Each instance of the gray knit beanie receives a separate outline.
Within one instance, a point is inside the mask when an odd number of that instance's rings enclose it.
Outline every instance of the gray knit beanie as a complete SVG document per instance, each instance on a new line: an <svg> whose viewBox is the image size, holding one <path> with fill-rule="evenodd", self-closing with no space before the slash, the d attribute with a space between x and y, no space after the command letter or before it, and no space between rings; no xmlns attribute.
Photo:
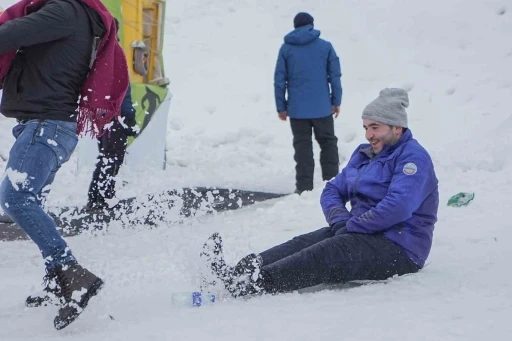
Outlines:
<svg viewBox="0 0 512 341"><path fill-rule="evenodd" d="M397 88L387 88L380 91L379 97L368 104L363 111L362 116L363 119L368 119L394 126L399 126L407 128L407 114L405 110L409 105L408 93L405 90Z"/></svg>

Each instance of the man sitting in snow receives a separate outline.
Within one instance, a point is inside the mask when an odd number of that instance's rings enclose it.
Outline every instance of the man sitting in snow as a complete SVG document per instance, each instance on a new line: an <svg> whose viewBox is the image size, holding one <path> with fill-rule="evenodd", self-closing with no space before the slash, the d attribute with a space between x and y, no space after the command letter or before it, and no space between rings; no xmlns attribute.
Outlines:
<svg viewBox="0 0 512 341"><path fill-rule="evenodd" d="M263 252L246 256L234 267L227 266L223 259L221 237L216 233L206 242L202 256L206 258L214 274L222 281L229 292L236 297L252 294L286 292L325 283L335 283L359 280L384 280L393 276L416 272L423 267L431 249L434 226L437 220L438 202L438 183L429 154L414 138L407 124L408 95L403 89L388 89L381 90L379 97L366 106L362 114L363 124L369 144L363 144L358 147L341 173L327 183L321 196L321 205L329 226L297 237ZM345 207L349 201L351 205L350 211Z"/></svg>

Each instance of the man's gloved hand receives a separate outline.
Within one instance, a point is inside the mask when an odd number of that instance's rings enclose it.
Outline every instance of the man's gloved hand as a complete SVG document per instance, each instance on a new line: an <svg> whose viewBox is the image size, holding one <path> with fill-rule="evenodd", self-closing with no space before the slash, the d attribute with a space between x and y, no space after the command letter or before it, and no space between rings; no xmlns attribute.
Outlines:
<svg viewBox="0 0 512 341"><path fill-rule="evenodd" d="M331 227L335 224L342 221L348 221L352 216L352 214L346 209L345 205L341 204L331 207L326 217L326 221L328 222Z"/></svg>
<svg viewBox="0 0 512 341"><path fill-rule="evenodd" d="M336 223L331 226L331 229L333 236L336 236L349 233L348 232L346 226L346 222L342 221Z"/></svg>
<svg viewBox="0 0 512 341"><path fill-rule="evenodd" d="M135 119L136 118L130 119L126 119L125 117L124 123L126 127L124 127L125 133L128 136L136 136L140 130Z"/></svg>

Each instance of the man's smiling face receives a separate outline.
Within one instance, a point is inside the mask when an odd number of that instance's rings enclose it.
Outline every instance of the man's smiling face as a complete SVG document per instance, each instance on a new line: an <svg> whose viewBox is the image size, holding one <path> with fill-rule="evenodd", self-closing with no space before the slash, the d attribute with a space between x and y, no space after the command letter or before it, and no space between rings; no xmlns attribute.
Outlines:
<svg viewBox="0 0 512 341"><path fill-rule="evenodd" d="M370 143L373 150L374 154L379 154L386 145L392 145L399 141L403 131L403 127L396 127L381 123L374 120L367 119L363 119L363 126L366 132L365 135L366 138Z"/></svg>

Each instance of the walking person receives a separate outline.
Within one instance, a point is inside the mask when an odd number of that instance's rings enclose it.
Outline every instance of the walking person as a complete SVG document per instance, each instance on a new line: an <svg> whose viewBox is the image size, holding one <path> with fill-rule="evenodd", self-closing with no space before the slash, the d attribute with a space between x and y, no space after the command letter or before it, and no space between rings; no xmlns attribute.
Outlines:
<svg viewBox="0 0 512 341"><path fill-rule="evenodd" d="M59 168L68 161L76 146L80 135L89 133L96 137L102 135L105 127L118 113L128 85L128 69L123 51L117 42L113 17L99 0L21 0L4 11L0 17L0 82L3 89L0 111L4 116L16 119L18 123L13 129L15 141L10 151L4 178L0 185L0 204L5 213L31 238L38 247L44 260L46 271L44 292L41 296L28 296L26 306L39 306L54 297L58 299L60 308L54 322L55 329L61 329L73 322L102 287L103 280L80 265L69 247L58 231L55 222L42 208Z"/></svg>
<svg viewBox="0 0 512 341"><path fill-rule="evenodd" d="M294 19L294 29L284 37L284 43L280 48L274 74L274 82L275 100L279 119L286 121L289 116L293 136L294 158L296 165L296 193L300 194L304 191L313 190L314 170L315 164L313 152L312 137L313 131L316 139L321 149L320 160L323 181L330 180L339 173L339 159L336 135L334 129L334 119L339 116L342 97L341 74L340 61L331 43L320 38L320 31L315 29L313 17L309 13L299 12Z"/></svg>

